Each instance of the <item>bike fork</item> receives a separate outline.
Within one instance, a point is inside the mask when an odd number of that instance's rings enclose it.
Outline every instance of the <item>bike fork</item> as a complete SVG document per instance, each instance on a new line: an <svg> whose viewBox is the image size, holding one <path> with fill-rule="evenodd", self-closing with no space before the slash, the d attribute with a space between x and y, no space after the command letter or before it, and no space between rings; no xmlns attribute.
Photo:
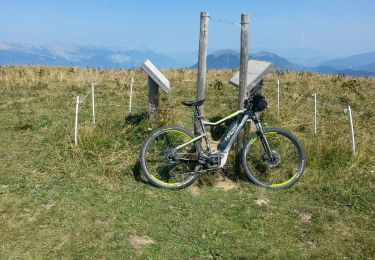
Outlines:
<svg viewBox="0 0 375 260"><path fill-rule="evenodd" d="M271 158L271 150L268 141L266 137L262 126L259 119L258 119L256 115L254 115L253 120L255 124L258 131L257 130L259 137L260 137L263 148L266 153L266 155L269 157L267 158Z"/></svg>

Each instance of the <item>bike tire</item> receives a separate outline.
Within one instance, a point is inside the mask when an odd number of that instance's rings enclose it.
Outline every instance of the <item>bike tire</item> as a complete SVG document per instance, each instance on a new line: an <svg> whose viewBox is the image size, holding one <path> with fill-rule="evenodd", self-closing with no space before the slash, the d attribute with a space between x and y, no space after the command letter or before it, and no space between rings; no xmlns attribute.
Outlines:
<svg viewBox="0 0 375 260"><path fill-rule="evenodd" d="M180 161L178 160L174 161L170 159L168 154L171 150L184 143L196 137L192 132L184 128L176 126L165 126L151 132L144 142L140 154L140 160L142 169L145 176L150 183L159 188L174 189L179 189L184 188L192 184L198 176L195 172L201 169L203 167L197 163ZM180 149L189 152L189 156L196 156L197 158L201 150L201 145L199 140L198 140ZM173 171L178 170L182 171L181 174Z"/></svg>
<svg viewBox="0 0 375 260"><path fill-rule="evenodd" d="M303 146L297 138L293 134L286 130L278 128L271 128L263 130L269 145L272 156L272 160L265 156L264 146L262 144L261 136L258 132L254 134L246 141L242 156L242 162L244 171L247 178L254 183L260 186L272 189L281 189L290 187L300 180L306 165L306 156Z"/></svg>

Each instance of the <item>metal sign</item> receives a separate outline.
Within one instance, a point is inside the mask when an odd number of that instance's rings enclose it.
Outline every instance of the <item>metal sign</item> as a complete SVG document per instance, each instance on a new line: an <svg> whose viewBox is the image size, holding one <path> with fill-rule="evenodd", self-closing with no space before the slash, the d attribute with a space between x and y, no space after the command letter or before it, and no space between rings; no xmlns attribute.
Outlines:
<svg viewBox="0 0 375 260"><path fill-rule="evenodd" d="M271 71L275 67L272 63L264 61L254 60L249 60L248 62L247 79L247 91L248 91L255 87L264 77L267 73ZM239 87L239 72L238 72L230 79L229 83L237 87Z"/></svg>
<svg viewBox="0 0 375 260"><path fill-rule="evenodd" d="M144 71L158 84L158 86L162 88L164 92L169 93L170 91L170 85L169 81L159 70L157 67L150 62L152 61L146 60L145 61L141 66Z"/></svg>

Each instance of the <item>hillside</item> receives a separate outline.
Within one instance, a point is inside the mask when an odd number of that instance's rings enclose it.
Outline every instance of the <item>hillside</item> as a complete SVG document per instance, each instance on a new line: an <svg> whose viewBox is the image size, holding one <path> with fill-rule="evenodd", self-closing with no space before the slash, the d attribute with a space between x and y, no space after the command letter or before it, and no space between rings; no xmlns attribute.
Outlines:
<svg viewBox="0 0 375 260"><path fill-rule="evenodd" d="M163 71L171 83L171 94L160 93L160 110L157 117L149 119L145 113L147 108L147 76L141 70L110 70L51 67L10 67L0 67L0 159L0 259L22 258L73 259L91 258L190 259L372 259L375 254L374 226L375 169L374 164L375 80L370 78L356 78L340 76L325 76L304 72L297 73L280 71L268 75L264 82L264 94L270 104L261 119L267 127L283 127L295 133L304 145L307 155L307 169L299 182L290 189L278 191L265 190L246 181L240 173L234 171L232 153L228 167L223 171L201 176L197 184L186 189L175 191L157 189L147 183L141 174L138 159L139 149L146 136L156 127L167 124L183 125L192 131L192 110L181 105L182 100L195 99L197 71L180 69ZM204 108L206 118L223 116L235 111L237 107L237 89L227 83L234 73L230 70L210 70L207 76L207 96ZM356 156L352 155L348 114L344 112L348 105L352 106L357 148ZM81 97L79 116L79 144L75 147L73 139L73 128L77 94ZM90 85L96 81L96 127L92 123ZM314 136L313 123L313 93L318 93L318 133ZM131 77L135 79L132 113L128 113L130 82ZM276 80L281 82L280 115L276 111Z"/></svg>

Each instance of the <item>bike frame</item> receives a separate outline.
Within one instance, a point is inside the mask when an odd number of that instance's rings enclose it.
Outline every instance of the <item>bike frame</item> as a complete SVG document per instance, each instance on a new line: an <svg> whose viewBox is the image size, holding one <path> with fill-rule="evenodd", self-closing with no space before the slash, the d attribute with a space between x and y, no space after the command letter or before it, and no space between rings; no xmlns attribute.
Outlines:
<svg viewBox="0 0 375 260"><path fill-rule="evenodd" d="M175 148L175 151L179 150L187 145L197 141L203 138L205 139L206 147L206 151L204 155L203 151L199 151L200 156L206 157L212 153L211 145L210 144L205 126L215 126L227 121L237 116L239 117L237 119L226 132L221 139L220 143L222 142L226 145L219 150L224 154L228 154L238 135L243 128L245 124L249 119L253 121L257 129L257 133L261 136L262 144L267 155L271 154L268 142L264 134L263 128L258 117L255 112L249 109L245 109L239 110L216 122L204 121L200 111L200 107L195 107L194 116L195 119L194 122L197 122L200 129L201 134L183 144L182 144Z"/></svg>

